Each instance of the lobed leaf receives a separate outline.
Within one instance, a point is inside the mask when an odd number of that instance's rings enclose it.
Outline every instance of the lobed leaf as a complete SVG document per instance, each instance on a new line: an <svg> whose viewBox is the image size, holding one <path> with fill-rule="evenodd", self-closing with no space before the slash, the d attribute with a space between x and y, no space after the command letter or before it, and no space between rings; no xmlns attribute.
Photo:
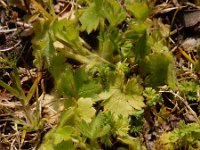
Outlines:
<svg viewBox="0 0 200 150"><path fill-rule="evenodd" d="M89 123L91 122L93 117L95 116L96 110L92 107L94 102L93 102L91 98L80 98L77 102L78 107L77 109L77 113L80 117L82 119L86 122Z"/></svg>
<svg viewBox="0 0 200 150"><path fill-rule="evenodd" d="M103 12L102 8L103 2L102 0L96 0L92 3L91 3L89 7L85 9L83 14L82 15L79 19L82 25L81 29L84 30L85 30L89 33L88 34L92 32L94 30L96 30L99 24L103 18L102 19Z"/></svg>
<svg viewBox="0 0 200 150"><path fill-rule="evenodd" d="M125 21L126 16L126 12L125 11L117 1L113 0L108 0L110 1L105 1L104 6L104 13L106 18L112 27L116 26L122 22L124 19Z"/></svg>

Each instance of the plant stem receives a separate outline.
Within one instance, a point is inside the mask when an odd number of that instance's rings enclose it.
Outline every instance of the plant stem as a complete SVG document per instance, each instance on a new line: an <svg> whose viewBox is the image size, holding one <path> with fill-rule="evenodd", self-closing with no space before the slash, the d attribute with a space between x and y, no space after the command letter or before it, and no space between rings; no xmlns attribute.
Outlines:
<svg viewBox="0 0 200 150"><path fill-rule="evenodd" d="M69 52L69 51L65 49L59 49L61 48L57 49L59 52L68 58L69 58L73 59L82 63L89 63L90 61L87 57L77 54L72 53L74 52Z"/></svg>
<svg viewBox="0 0 200 150"><path fill-rule="evenodd" d="M109 64L113 66L113 64L112 64L108 61L96 54L89 51L86 52L89 54L88 57L81 55L78 54L74 54L74 53L67 50L67 49L60 48L56 49L62 54L68 58L70 58L85 64L89 64L91 61L92 60L96 60L94 59L101 61L101 62ZM90 58L92 59L89 59Z"/></svg>

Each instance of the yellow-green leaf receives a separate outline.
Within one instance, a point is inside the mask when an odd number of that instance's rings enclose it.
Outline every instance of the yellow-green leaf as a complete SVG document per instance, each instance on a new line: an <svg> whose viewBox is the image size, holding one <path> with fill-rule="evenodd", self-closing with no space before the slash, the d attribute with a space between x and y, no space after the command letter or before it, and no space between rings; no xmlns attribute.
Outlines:
<svg viewBox="0 0 200 150"><path fill-rule="evenodd" d="M96 110L92 107L93 103L92 99L90 98L80 98L77 103L78 105L77 112L82 119L86 122L88 123L91 122L92 118L92 116L93 118L96 112Z"/></svg>

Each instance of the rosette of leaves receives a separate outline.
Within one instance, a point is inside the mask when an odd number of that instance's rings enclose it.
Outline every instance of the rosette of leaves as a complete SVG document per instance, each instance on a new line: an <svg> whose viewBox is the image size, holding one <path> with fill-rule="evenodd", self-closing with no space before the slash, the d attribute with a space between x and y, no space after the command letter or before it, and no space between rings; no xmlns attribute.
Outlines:
<svg viewBox="0 0 200 150"><path fill-rule="evenodd" d="M143 88L140 84L140 80L136 77L129 78L127 82L125 82L124 72L120 71L122 70L117 70L115 74L113 75L111 80L110 81L110 86L108 90L103 92L99 94L100 100L104 100L102 104L104 108L104 112L109 112L113 113L114 116L117 117L121 115L124 117L129 117L127 116L133 115L138 111L142 110L142 109L145 105L143 101L143 98L141 94L142 94ZM120 68L121 64L117 67Z"/></svg>
<svg viewBox="0 0 200 150"><path fill-rule="evenodd" d="M143 90L143 95L146 99L146 104L150 106L153 106L157 104L161 104L163 101L163 97L162 99L161 93L156 92L156 90L155 90L150 87L146 87L144 91Z"/></svg>

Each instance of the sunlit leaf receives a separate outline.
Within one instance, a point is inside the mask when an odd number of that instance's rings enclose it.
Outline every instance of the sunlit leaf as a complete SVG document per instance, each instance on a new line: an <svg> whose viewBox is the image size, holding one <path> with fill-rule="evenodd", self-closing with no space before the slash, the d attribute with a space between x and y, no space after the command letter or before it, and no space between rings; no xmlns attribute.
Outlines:
<svg viewBox="0 0 200 150"><path fill-rule="evenodd" d="M129 121L127 117L119 116L119 117L116 121L116 122L115 126L117 130L116 131L117 135L120 137L127 137L128 136L129 126Z"/></svg>
<svg viewBox="0 0 200 150"><path fill-rule="evenodd" d="M90 99L92 98L80 98L77 103L78 105L77 112L80 117L86 122L88 123L91 122L92 118L93 117L94 117L96 110L92 107L94 102Z"/></svg>
<svg viewBox="0 0 200 150"><path fill-rule="evenodd" d="M134 17L140 21L145 21L148 15L148 10L149 12L147 4L143 2L137 2L133 1L133 2L127 5L126 7L134 16Z"/></svg>
<svg viewBox="0 0 200 150"><path fill-rule="evenodd" d="M110 1L105 1L104 10L105 17L107 18L111 26L115 26L122 22L126 17L126 13L117 1L113 0L108 0Z"/></svg>
<svg viewBox="0 0 200 150"><path fill-rule="evenodd" d="M68 20L64 18L65 19L55 21L53 28L54 28L54 32L56 37L62 41L66 41L64 42L71 44L77 40L78 42L79 40L78 25L76 21L74 20Z"/></svg>
<svg viewBox="0 0 200 150"><path fill-rule="evenodd" d="M138 95L132 95L132 96L127 98L128 102L134 109L138 110L142 110L143 107L145 107L145 105L143 101L144 99L142 96Z"/></svg>
<svg viewBox="0 0 200 150"><path fill-rule="evenodd" d="M136 94L140 95L142 93L143 89L142 85L141 87L141 81L142 83L141 79L140 79L136 77L133 77L128 80L125 88L125 92L128 94Z"/></svg>
<svg viewBox="0 0 200 150"><path fill-rule="evenodd" d="M129 117L127 116L134 114L135 109L136 110L141 110L143 106L144 108L143 98L140 96L128 95L123 93L118 89L114 89L108 92L101 93L99 96L101 97L99 98L105 98L109 100L105 101L104 107L104 111L111 111L115 116L119 116L121 115L125 117Z"/></svg>
<svg viewBox="0 0 200 150"><path fill-rule="evenodd" d="M143 95L146 99L147 103L147 105L152 106L157 104L161 104L163 102L163 98L162 98L160 93L158 93L153 89L149 87L145 88L145 90L143 91Z"/></svg>
<svg viewBox="0 0 200 150"><path fill-rule="evenodd" d="M65 150L63 149L70 150L75 150L76 149L74 145L73 141L62 141L62 142L58 144L53 146L54 148L54 150ZM47 150L48 150L48 149L47 148Z"/></svg>
<svg viewBox="0 0 200 150"><path fill-rule="evenodd" d="M105 105L104 107L104 111L110 111L116 116L124 115L122 116L127 117L129 116L127 115L131 115L133 113L133 109L129 103L128 103L127 99L128 99L126 95L122 94L119 90L115 90L115 94L113 94L111 98L109 100Z"/></svg>
<svg viewBox="0 0 200 150"><path fill-rule="evenodd" d="M54 134L53 133L54 141L55 146L56 145L62 142L62 141L66 141L70 140L73 132L74 132L74 128L70 126L65 126L61 128L58 128Z"/></svg>
<svg viewBox="0 0 200 150"><path fill-rule="evenodd" d="M102 88L102 86L100 84L96 83L94 82L96 81L90 81L90 82L83 84L82 87L81 86L78 90L78 93L81 98L81 96L84 97L90 97L94 96L99 93L101 92Z"/></svg>
<svg viewBox="0 0 200 150"><path fill-rule="evenodd" d="M103 13L102 4L103 6L103 1L101 0L95 0L93 4L92 2L89 7L85 9L83 15L79 18L81 19L79 19L82 25L81 29L88 31L86 32L90 33L94 30L96 30L100 22L103 18L102 18Z"/></svg>
<svg viewBox="0 0 200 150"><path fill-rule="evenodd" d="M115 89L111 89L110 91L106 91L99 94L99 98L102 99L107 99L111 97L116 91Z"/></svg>

